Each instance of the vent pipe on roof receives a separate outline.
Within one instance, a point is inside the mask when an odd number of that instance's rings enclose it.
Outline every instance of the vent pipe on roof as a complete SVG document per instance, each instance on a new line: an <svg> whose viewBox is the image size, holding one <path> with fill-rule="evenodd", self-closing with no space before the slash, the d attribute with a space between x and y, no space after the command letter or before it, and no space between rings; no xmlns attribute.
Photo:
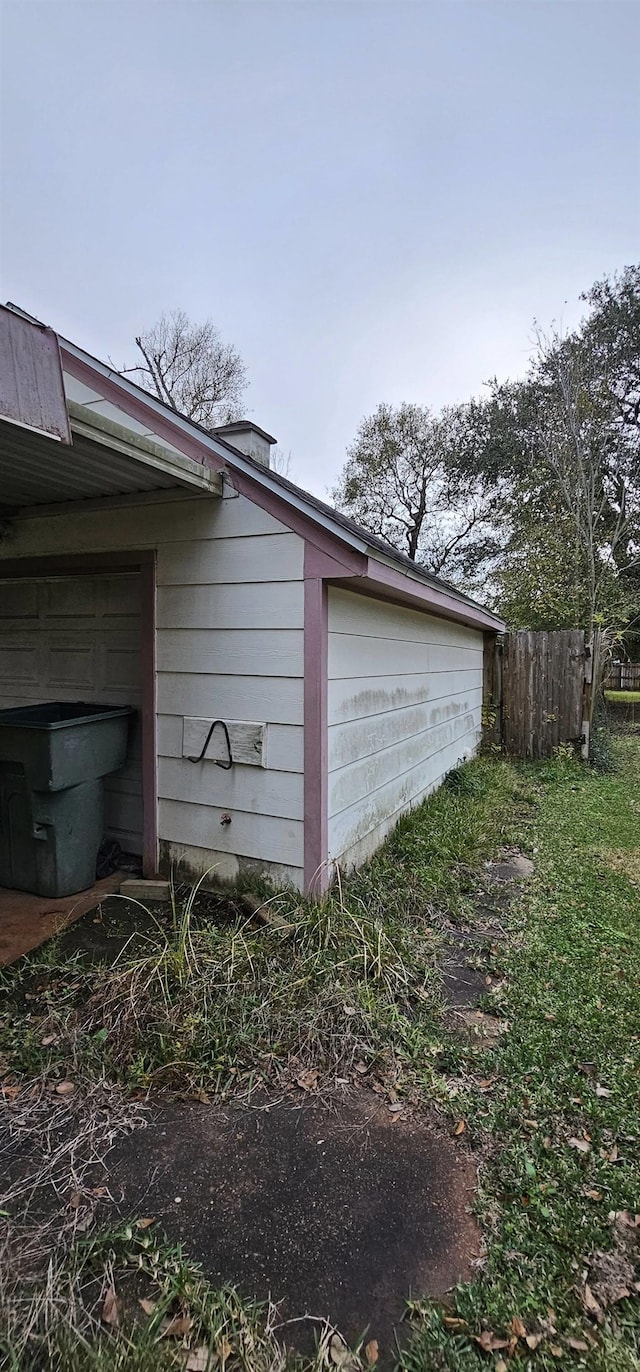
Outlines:
<svg viewBox="0 0 640 1372"><path fill-rule="evenodd" d="M267 467L270 467L270 447L276 443L276 439L251 421L239 420L225 425L216 427L212 432L223 439L241 452Z"/></svg>

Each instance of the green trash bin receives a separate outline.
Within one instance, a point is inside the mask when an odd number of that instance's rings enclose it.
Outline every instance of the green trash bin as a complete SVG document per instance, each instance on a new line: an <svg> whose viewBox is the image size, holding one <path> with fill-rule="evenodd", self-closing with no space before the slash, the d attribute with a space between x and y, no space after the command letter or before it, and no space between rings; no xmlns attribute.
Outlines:
<svg viewBox="0 0 640 1372"><path fill-rule="evenodd" d="M95 879L97 852L103 837L103 777L121 767L125 761L130 720L134 712L128 707L110 707L83 703L54 702L45 704L0 710L0 884L55 899L89 888Z"/></svg>

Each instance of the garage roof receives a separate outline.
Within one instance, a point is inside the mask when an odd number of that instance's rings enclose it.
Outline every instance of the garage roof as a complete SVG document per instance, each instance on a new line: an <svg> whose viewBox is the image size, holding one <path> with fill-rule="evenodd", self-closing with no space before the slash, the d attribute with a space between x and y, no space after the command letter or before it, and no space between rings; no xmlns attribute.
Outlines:
<svg viewBox="0 0 640 1372"><path fill-rule="evenodd" d="M206 494L221 494L221 479L217 471L149 435L137 432L66 398L57 337L22 314L0 307L0 509L13 511L64 504L78 500L140 494L185 487Z"/></svg>

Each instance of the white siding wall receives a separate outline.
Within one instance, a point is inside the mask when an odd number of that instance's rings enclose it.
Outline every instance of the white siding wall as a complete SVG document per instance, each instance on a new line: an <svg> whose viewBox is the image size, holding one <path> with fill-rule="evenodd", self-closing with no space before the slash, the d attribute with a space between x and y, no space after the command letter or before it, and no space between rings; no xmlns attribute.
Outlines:
<svg viewBox="0 0 640 1372"><path fill-rule="evenodd" d="M303 881L303 540L251 502L226 488L225 498L196 498L102 511L29 518L16 522L12 535L0 542L0 557L38 556L148 548L157 548L157 613L159 832L164 858L185 861L196 873L216 864L217 875L231 879L243 864L255 864L278 879ZM267 724L266 767L237 765L228 773L209 760L196 766L182 756L183 717L252 721ZM224 813L231 814L231 825L220 825Z"/></svg>
<svg viewBox="0 0 640 1372"><path fill-rule="evenodd" d="M455 623L337 589L329 589L328 753L329 757L329 854L347 867L360 863L373 853L404 811L421 801L454 766L477 751L481 730L483 634Z"/></svg>

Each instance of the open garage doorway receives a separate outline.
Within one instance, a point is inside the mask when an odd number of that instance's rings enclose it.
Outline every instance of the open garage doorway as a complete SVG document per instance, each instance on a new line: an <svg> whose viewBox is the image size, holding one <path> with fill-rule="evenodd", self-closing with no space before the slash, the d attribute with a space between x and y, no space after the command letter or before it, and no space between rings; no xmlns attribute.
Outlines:
<svg viewBox="0 0 640 1372"><path fill-rule="evenodd" d="M90 558L46 559L37 559L0 564L0 709L51 702L81 702L109 707L128 706L134 711L124 766L105 778L104 832L99 875L104 876L110 865L153 875L157 865L155 759L154 567L152 554L143 554L124 560L120 553Z"/></svg>

